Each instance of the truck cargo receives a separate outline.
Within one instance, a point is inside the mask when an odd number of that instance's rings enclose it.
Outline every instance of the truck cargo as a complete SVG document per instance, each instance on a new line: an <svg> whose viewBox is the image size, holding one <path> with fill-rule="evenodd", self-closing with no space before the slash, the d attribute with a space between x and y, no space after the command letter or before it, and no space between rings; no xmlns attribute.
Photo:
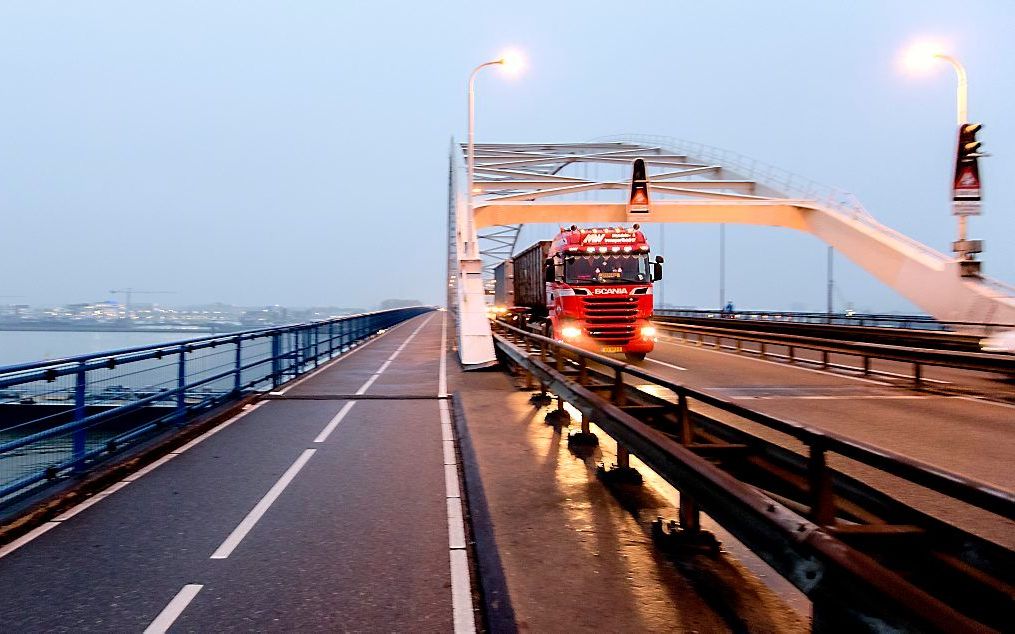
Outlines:
<svg viewBox="0 0 1015 634"><path fill-rule="evenodd" d="M509 259L497 265L494 270L494 302L497 307L511 307L515 305L514 299L513 260Z"/></svg>
<svg viewBox="0 0 1015 634"><path fill-rule="evenodd" d="M542 318L543 330L547 336L602 353L622 353L630 360L641 360L653 349L656 332L650 321L653 308L652 282L662 279L662 256L657 256L654 263L649 261L649 245L636 223L632 228L615 227L591 229L565 228L551 241L540 241L516 255L512 260L513 280L504 274L497 280L502 287L497 292L507 298L509 281L513 289L514 305L529 308L534 322Z"/></svg>

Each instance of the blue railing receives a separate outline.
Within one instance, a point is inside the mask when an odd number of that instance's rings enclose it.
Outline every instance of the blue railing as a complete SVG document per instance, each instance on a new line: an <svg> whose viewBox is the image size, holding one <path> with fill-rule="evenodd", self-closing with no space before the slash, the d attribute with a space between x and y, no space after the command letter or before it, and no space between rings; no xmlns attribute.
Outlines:
<svg viewBox="0 0 1015 634"><path fill-rule="evenodd" d="M429 310L427 306L374 312L288 326L268 328L9 366L0 368L0 508L49 483L86 472L97 463L124 448L164 430L183 426L195 415L254 391L271 390L347 351L382 330Z"/></svg>

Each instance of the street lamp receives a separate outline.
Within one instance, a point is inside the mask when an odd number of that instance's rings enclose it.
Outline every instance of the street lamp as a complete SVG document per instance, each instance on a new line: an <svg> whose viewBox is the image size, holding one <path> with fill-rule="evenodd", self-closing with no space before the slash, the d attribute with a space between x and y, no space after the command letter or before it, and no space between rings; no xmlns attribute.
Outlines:
<svg viewBox="0 0 1015 634"><path fill-rule="evenodd" d="M518 72L523 64L521 56L514 52L508 52L497 59L480 64L471 71L468 82L468 134L467 157L467 209L468 213L467 224L467 236L471 238L473 234L473 210L475 154L474 145L474 124L475 78L480 70L487 67L500 65L505 71L512 73ZM470 247L471 255L475 255L475 243Z"/></svg>
<svg viewBox="0 0 1015 634"><path fill-rule="evenodd" d="M961 125L968 122L968 86L965 68L957 59L943 52L943 47L939 44L927 42L918 42L910 47L906 52L904 59L904 63L909 70L917 72L926 72L936 60L942 60L950 64L956 72L957 78L957 91L956 95L957 109L957 123Z"/></svg>

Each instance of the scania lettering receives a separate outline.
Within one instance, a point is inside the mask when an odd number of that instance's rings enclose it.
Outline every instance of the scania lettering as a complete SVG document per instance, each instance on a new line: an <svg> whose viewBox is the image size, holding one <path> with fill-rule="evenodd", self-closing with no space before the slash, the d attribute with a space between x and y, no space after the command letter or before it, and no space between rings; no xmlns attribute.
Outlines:
<svg viewBox="0 0 1015 634"><path fill-rule="evenodd" d="M497 288L497 297L511 297L515 305L530 308L533 322L539 323L547 336L602 353L622 353L631 361L641 360L653 349L656 332L650 321L653 308L653 282L662 279L662 256L650 260L650 247L637 224L630 228L614 227L589 229L563 228L553 240L536 243L500 266L513 271L513 275L496 275L498 285L512 284L513 289Z"/></svg>

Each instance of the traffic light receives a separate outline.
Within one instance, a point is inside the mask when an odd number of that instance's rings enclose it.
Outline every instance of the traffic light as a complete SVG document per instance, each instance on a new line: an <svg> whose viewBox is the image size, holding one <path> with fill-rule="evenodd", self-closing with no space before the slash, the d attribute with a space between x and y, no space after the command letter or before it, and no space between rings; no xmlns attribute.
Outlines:
<svg viewBox="0 0 1015 634"><path fill-rule="evenodd" d="M962 125L960 129L958 149L958 160L962 163L968 163L975 162L976 158L981 156L980 150L982 143L976 139L976 135L983 125L976 123L968 123Z"/></svg>
<svg viewBox="0 0 1015 634"><path fill-rule="evenodd" d="M649 184L645 162L643 158L636 158L633 163L632 170L632 183L630 196L627 208L627 213L647 213L650 211Z"/></svg>

